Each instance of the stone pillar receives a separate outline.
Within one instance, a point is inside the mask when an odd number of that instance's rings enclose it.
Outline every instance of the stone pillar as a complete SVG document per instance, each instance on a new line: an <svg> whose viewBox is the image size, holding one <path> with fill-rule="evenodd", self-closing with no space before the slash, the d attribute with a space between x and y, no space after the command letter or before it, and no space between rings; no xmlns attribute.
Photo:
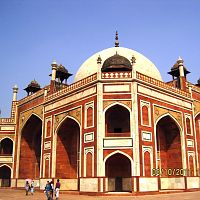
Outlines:
<svg viewBox="0 0 200 200"><path fill-rule="evenodd" d="M54 91L55 86L56 74L57 64L55 60L53 60L51 65L52 67L52 77L50 85L50 93L52 94Z"/></svg>
<svg viewBox="0 0 200 200"><path fill-rule="evenodd" d="M50 80L55 81L56 77L56 73L57 65L56 60L53 60L51 65L52 67L52 79Z"/></svg>
<svg viewBox="0 0 200 200"><path fill-rule="evenodd" d="M11 101L17 101L17 98L18 88L16 84L13 88L13 100Z"/></svg>
<svg viewBox="0 0 200 200"><path fill-rule="evenodd" d="M180 77L179 75L180 81L180 89L184 90L185 92L186 90L186 78L184 74L184 67L183 62L184 62L182 58L179 57L177 61L179 69L179 71Z"/></svg>

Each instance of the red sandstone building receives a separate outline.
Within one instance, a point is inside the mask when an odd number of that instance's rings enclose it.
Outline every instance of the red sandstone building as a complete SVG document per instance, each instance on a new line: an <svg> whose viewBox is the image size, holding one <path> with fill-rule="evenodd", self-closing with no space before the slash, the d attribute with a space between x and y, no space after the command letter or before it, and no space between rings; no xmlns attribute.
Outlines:
<svg viewBox="0 0 200 200"><path fill-rule="evenodd" d="M24 187L24 180L28 178L34 179L37 186L43 189L47 180L60 178L62 190L79 191L83 193L102 193L124 191L133 193L144 192L157 192L163 190L184 190L200 188L200 173L199 169L200 159L200 81L196 84L189 83L186 76L189 72L184 65L183 61L180 57L168 73L172 76L172 81L165 83L155 65L140 53L130 49L120 47L116 36L115 47L98 52L86 60L79 69L72 84L68 85L67 80L71 74L62 66L53 61L51 65L52 69L50 84L42 88L34 79L25 89L28 95L21 100L17 100L17 87L13 87L13 97L11 118L0 118L0 186Z"/></svg>

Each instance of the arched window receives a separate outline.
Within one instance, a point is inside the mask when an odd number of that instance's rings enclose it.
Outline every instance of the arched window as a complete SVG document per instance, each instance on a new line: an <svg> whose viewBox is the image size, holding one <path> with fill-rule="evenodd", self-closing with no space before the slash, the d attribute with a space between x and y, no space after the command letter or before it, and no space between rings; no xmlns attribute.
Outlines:
<svg viewBox="0 0 200 200"><path fill-rule="evenodd" d="M89 151L86 155L86 177L92 177L92 153L90 152Z"/></svg>
<svg viewBox="0 0 200 200"><path fill-rule="evenodd" d="M188 176L194 176L194 160L192 155L190 155L189 158L189 167Z"/></svg>
<svg viewBox="0 0 200 200"><path fill-rule="evenodd" d="M151 163L150 156L150 152L146 151L144 153L144 176L151 176Z"/></svg>
<svg viewBox="0 0 200 200"><path fill-rule="evenodd" d="M7 138L6 138L2 140L1 139L0 146L0 155L10 155L11 156L13 152L13 141L11 139Z"/></svg>
<svg viewBox="0 0 200 200"><path fill-rule="evenodd" d="M91 107L90 106L87 110L87 116L86 114L87 118L86 120L87 124L87 127L89 127L93 126L93 108Z"/></svg>
<svg viewBox="0 0 200 200"><path fill-rule="evenodd" d="M149 125L149 116L148 107L146 106L142 106L142 124L145 125Z"/></svg>
<svg viewBox="0 0 200 200"><path fill-rule="evenodd" d="M130 115L129 110L128 110L124 107L120 105L116 105L114 106L113 106L106 111L105 116L106 136L109 137L129 137L130 135Z"/></svg>
<svg viewBox="0 0 200 200"><path fill-rule="evenodd" d="M47 133L46 131L46 137L50 137L51 135L51 121L48 121L47 124L47 131L46 129Z"/></svg>
<svg viewBox="0 0 200 200"><path fill-rule="evenodd" d="M191 135L191 122L189 118L187 116L186 121L187 134Z"/></svg>

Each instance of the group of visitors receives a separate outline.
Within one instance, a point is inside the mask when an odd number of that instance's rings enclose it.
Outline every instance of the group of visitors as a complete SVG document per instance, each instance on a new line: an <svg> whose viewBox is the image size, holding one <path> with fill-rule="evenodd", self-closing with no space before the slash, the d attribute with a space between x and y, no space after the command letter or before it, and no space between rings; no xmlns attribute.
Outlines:
<svg viewBox="0 0 200 200"><path fill-rule="evenodd" d="M55 194L56 200L60 199L59 198L59 192L61 184L60 183L59 179L58 178L55 186L55 190L54 188L53 181L49 182L51 181L47 181L47 183L45 187L45 191L44 191L47 197L47 200L51 200L53 199L53 195Z"/></svg>
<svg viewBox="0 0 200 200"><path fill-rule="evenodd" d="M47 200L53 200L53 195L55 195L56 199L57 200L59 199L59 192L61 184L60 183L59 179L58 178L55 186L55 187L54 189L53 181L47 181L47 183L45 187L45 191L44 192L47 198ZM26 194L27 196L30 190L31 195L35 194L34 193L34 181L31 182L31 183L28 181L26 181L25 186Z"/></svg>
<svg viewBox="0 0 200 200"><path fill-rule="evenodd" d="M32 196L34 193L34 182L33 180L30 184L29 181L26 181L25 187L26 193L27 196L30 190Z"/></svg>

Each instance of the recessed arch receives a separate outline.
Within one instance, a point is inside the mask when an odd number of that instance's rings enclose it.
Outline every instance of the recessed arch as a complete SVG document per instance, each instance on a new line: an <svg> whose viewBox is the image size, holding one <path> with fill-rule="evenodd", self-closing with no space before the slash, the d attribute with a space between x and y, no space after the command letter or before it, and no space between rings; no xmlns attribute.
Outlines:
<svg viewBox="0 0 200 200"><path fill-rule="evenodd" d="M80 129L81 127L81 125L79 121L75 118L71 116L68 115L62 119L57 126L54 132L57 136L57 134L59 129L64 121L69 118L70 119L74 120L79 126Z"/></svg>
<svg viewBox="0 0 200 200"><path fill-rule="evenodd" d="M133 161L131 157L126 153L122 151L118 150L115 151L107 155L104 159L104 164L108 158L118 153L123 155L126 156L130 161L132 165L133 163Z"/></svg>
<svg viewBox="0 0 200 200"><path fill-rule="evenodd" d="M104 112L104 115L106 111L110 108L116 105L118 105L122 106L128 110L129 110L130 114L131 113L131 109L126 105L120 102L115 102L111 104L106 107L103 112Z"/></svg>
<svg viewBox="0 0 200 200"><path fill-rule="evenodd" d="M200 112L198 112L197 114L196 112L195 118L199 116L200 116Z"/></svg>
<svg viewBox="0 0 200 200"><path fill-rule="evenodd" d="M55 131L56 135L56 167L55 174L57 178L70 178L77 179L79 176L79 163L80 143L80 123L74 118L70 116L66 116L59 124L56 129Z"/></svg>
<svg viewBox="0 0 200 200"><path fill-rule="evenodd" d="M158 158L157 167L160 168L165 169L182 168L183 165L182 162L181 134L181 130L182 130L179 124L174 118L174 117L167 113L167 114L161 116L156 122L156 138L157 158ZM163 172L163 176L168 176L168 174Z"/></svg>
<svg viewBox="0 0 200 200"><path fill-rule="evenodd" d="M131 128L130 125L130 110L125 107L127 106L123 106L117 103L111 106L105 110L105 133L106 137L130 137Z"/></svg>
<svg viewBox="0 0 200 200"><path fill-rule="evenodd" d="M42 121L42 119L39 115L35 113L31 113L25 120L24 122L23 120L23 124L21 128L21 133L23 129L29 119L33 116L34 116L38 118Z"/></svg>
<svg viewBox="0 0 200 200"><path fill-rule="evenodd" d="M3 187L10 187L11 185L11 174L12 170L11 167L5 164L4 164L0 166L0 186Z"/></svg>
<svg viewBox="0 0 200 200"><path fill-rule="evenodd" d="M131 181L132 167L132 163L128 155L119 151L116 151L111 154L110 154L104 159L105 169L105 175L108 179L108 191L114 191L118 192L125 191L131 191Z"/></svg>
<svg viewBox="0 0 200 200"><path fill-rule="evenodd" d="M12 156L13 152L13 140L9 137L4 137L4 138L0 140L0 155L3 155Z"/></svg>
<svg viewBox="0 0 200 200"><path fill-rule="evenodd" d="M200 141L200 112L196 114L198 115L195 116L195 123L196 135L197 141ZM200 142L198 142L196 143L197 147L198 155L198 159L200 162Z"/></svg>
<svg viewBox="0 0 200 200"><path fill-rule="evenodd" d="M180 131L180 133L182 133L182 129L183 130L181 126L175 117L169 113L166 113L162 115L155 121L155 125L157 125L158 122L163 118L167 116L168 116L173 119L176 124L178 127Z"/></svg>
<svg viewBox="0 0 200 200"><path fill-rule="evenodd" d="M35 179L39 178L40 172L41 149L42 126L42 120L37 114L33 113L29 117L24 124L23 128L21 130L20 152L19 161L19 178L30 178Z"/></svg>

